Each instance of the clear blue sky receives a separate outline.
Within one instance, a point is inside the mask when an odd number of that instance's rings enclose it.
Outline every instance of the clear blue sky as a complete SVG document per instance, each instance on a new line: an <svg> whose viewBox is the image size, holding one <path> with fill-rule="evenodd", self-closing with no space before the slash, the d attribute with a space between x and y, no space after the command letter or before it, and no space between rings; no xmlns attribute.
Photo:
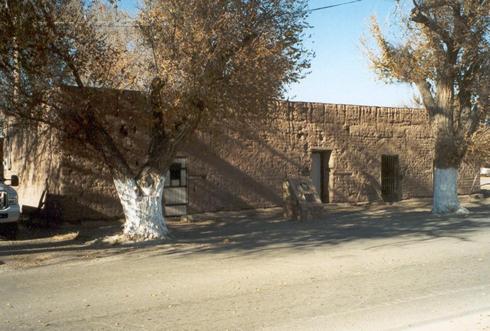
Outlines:
<svg viewBox="0 0 490 331"><path fill-rule="evenodd" d="M311 73L299 83L290 87L288 97L292 100L386 106L411 106L414 93L413 89L407 84L388 85L378 80L370 70L360 44L361 35L368 35L369 29L369 18L376 13L382 26L389 21L389 17L393 15L395 4L395 0L363 0L363 1L339 7L318 11L311 13L309 21L313 28L309 31L311 38L306 44L317 54L312 61ZM314 8L344 2L348 0L309 0L310 8ZM138 0L121 0L121 7L135 13L135 4Z"/></svg>

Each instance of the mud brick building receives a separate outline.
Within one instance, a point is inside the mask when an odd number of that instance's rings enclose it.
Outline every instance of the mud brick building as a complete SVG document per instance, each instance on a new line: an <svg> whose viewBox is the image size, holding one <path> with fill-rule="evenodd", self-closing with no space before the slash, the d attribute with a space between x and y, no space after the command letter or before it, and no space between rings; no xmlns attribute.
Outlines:
<svg viewBox="0 0 490 331"><path fill-rule="evenodd" d="M268 115L257 119L222 122L210 131L200 130L181 150L167 177L165 196L168 215L224 210L235 210L278 206L282 205L282 183L289 177L310 176L324 203L379 201L394 201L417 197L430 197L432 193L432 138L425 109L417 109L296 102L277 102ZM113 218L120 217L122 213L109 171L88 149L80 151L48 130L34 135L32 129L26 130L12 124L7 130L4 147L7 157L4 161L6 174L19 174L21 182L19 190L21 203L28 209L37 207L41 200L66 220ZM144 132L146 123L137 104L145 101L138 92L112 91L101 95L101 101L107 105L108 113L107 123L114 132L123 130L130 135L120 138L119 144L124 151L134 156L133 165L141 161L139 152L145 143ZM461 167L459 179L459 194L470 194L480 190L478 165L465 162Z"/></svg>

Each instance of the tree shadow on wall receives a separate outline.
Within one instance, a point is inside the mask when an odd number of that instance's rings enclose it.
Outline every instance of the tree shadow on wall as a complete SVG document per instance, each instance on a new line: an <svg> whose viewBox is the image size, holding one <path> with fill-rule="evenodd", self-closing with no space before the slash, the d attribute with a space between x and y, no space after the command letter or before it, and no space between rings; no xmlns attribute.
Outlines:
<svg viewBox="0 0 490 331"><path fill-rule="evenodd" d="M239 165L230 163L237 160L232 157L226 158L221 156L212 148L198 139L192 139L192 145L188 147L187 152L201 163L206 165L207 174L200 181L199 194L204 196L207 206L201 206L208 209L216 207L216 210L251 208L254 205L278 205L282 203L282 192L276 188L281 187L283 178L279 178L279 185L275 185L274 190L270 184L262 181L264 178L271 179L262 175L259 168L256 164L259 161L252 159L239 160ZM234 146L238 144L237 140L230 137L226 146ZM188 182L192 188L192 182L197 180L191 178ZM202 196L198 197L194 198L199 201L204 199ZM248 170L257 168L257 172L247 171ZM190 196L191 205L193 196L191 191ZM191 176L196 174L190 173ZM241 147L237 145L237 149Z"/></svg>

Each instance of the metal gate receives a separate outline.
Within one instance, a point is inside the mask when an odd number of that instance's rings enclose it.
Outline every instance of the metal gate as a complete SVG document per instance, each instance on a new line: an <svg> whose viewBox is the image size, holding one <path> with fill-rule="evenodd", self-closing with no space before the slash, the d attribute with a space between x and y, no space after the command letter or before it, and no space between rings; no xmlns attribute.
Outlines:
<svg viewBox="0 0 490 331"><path fill-rule="evenodd" d="M165 216L181 216L187 214L188 198L188 194L186 158L176 158L170 167L166 175L164 195L165 211Z"/></svg>
<svg viewBox="0 0 490 331"><path fill-rule="evenodd" d="M381 191L383 200L387 202L393 202L401 200L401 191L399 158L398 155L382 155L381 164Z"/></svg>

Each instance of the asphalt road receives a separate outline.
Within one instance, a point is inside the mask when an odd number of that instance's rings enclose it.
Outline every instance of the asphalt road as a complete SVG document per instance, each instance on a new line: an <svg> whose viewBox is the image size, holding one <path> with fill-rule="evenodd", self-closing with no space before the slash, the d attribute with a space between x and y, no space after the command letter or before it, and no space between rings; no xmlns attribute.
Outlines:
<svg viewBox="0 0 490 331"><path fill-rule="evenodd" d="M466 219L444 219L436 220L446 231L441 231L432 222L429 230L422 220L419 224L421 231L409 231L382 237L371 235L359 236L354 240L336 242L316 241L301 246L278 242L240 249L235 248L197 251L162 251L158 248L80 261L73 261L20 270L0 269L0 318L1 330L278 330L490 330L490 210L483 208L478 214ZM382 217L375 222L384 222Z"/></svg>

